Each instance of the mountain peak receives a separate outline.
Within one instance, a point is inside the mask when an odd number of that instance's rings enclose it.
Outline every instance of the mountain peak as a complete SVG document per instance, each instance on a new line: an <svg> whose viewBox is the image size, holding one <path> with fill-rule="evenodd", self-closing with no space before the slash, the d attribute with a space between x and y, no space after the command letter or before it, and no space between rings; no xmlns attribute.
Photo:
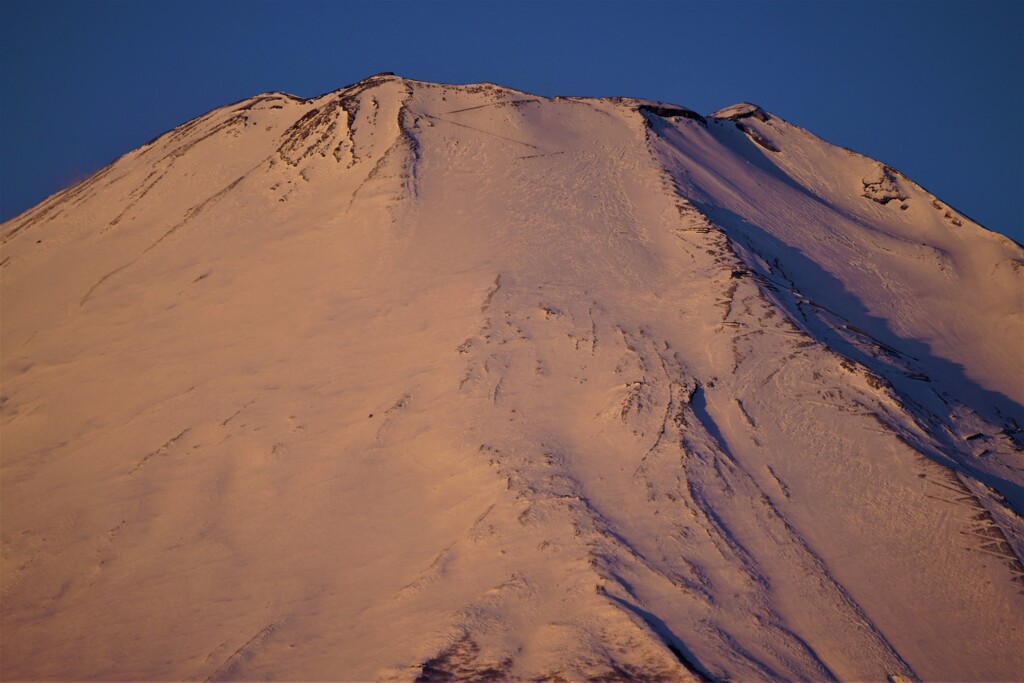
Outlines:
<svg viewBox="0 0 1024 683"><path fill-rule="evenodd" d="M404 80L393 72L378 72L367 77L360 82L365 82L377 80Z"/></svg>
<svg viewBox="0 0 1024 683"><path fill-rule="evenodd" d="M752 117L763 121L767 121L771 118L770 114L760 107L752 103L744 102L735 104L715 112L709 116L715 118L736 121L745 118Z"/></svg>
<svg viewBox="0 0 1024 683"><path fill-rule="evenodd" d="M705 118L672 103L628 98L540 97L490 84L435 85L383 73L316 99L264 94L187 122L0 227L2 418L2 627L4 676L13 680L1018 680L1024 664L1018 628L1024 618L1024 473L1021 469L1024 249L983 229L884 164L846 152L745 102Z"/></svg>
<svg viewBox="0 0 1024 683"><path fill-rule="evenodd" d="M400 81L404 80L393 72L380 72L368 76L358 81L345 85L330 92L341 92L347 90L359 88L366 88L381 84L390 81Z"/></svg>

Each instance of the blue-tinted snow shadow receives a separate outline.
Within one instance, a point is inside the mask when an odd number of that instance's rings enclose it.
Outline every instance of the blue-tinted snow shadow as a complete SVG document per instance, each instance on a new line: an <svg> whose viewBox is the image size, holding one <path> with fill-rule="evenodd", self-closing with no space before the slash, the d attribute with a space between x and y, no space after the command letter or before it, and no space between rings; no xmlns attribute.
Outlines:
<svg viewBox="0 0 1024 683"><path fill-rule="evenodd" d="M950 404L943 395L954 397L990 422L1003 427L1003 432L1017 443L1022 439L1021 426L1024 422L1024 406L1005 394L983 387L966 375L962 365L934 354L927 343L899 336L885 319L871 315L860 299L846 288L843 282L821 267L797 248L785 243L740 215L721 207L695 202L696 206L732 239L767 262L778 265L805 298L845 321L847 330L863 333L899 354L886 362L885 354L873 355L844 338L812 307L800 304L799 299L781 292L777 299L815 339L888 380L903 400L906 407L914 412L936 442L946 444L957 453L965 453L962 444L954 444L950 435L925 414L925 406L946 424L950 423ZM1024 486L1018 481L981 469L968 460L969 455L955 458L955 466L970 476L999 491L1019 514L1024 514ZM747 263L750 269L768 278L779 278L779 273L767 272L757 263ZM928 378L912 379L901 367L910 366ZM936 414L935 406L945 409L945 414ZM949 466L950 462L944 459L940 463Z"/></svg>
<svg viewBox="0 0 1024 683"><path fill-rule="evenodd" d="M724 436L717 423L708 411L706 395L703 386L698 385L694 391L690 400L690 407L707 432L715 439L720 449L732 458L732 453Z"/></svg>
<svg viewBox="0 0 1024 683"><path fill-rule="evenodd" d="M681 664L704 681L712 681L716 680L700 662L694 654L671 630L659 617L619 597L606 593L607 597L625 609L641 618L657 635Z"/></svg>

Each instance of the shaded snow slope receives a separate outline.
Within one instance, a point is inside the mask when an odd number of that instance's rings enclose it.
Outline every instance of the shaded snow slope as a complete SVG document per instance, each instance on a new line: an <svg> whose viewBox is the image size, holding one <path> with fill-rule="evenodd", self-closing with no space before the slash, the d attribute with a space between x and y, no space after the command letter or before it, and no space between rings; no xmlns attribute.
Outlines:
<svg viewBox="0 0 1024 683"><path fill-rule="evenodd" d="M1011 680L1024 676L1024 464L1021 457L1024 250L973 223L889 167L834 146L749 104L703 117L676 105L633 99L543 98L493 85L447 86L382 75L311 100L270 93L211 112L164 135L2 227L2 669L9 679L410 680L541 678L556 680L897 680Z"/></svg>

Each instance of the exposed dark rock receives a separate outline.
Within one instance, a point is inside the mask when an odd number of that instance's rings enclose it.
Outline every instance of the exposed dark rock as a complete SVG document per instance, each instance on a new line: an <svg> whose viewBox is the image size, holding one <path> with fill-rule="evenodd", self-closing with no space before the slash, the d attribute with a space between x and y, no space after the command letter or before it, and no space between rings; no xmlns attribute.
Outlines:
<svg viewBox="0 0 1024 683"><path fill-rule="evenodd" d="M887 165L879 164L874 171L863 179L863 196L880 204L885 205L894 200L904 201L908 199L908 195L901 190L897 182L897 172ZM900 209L906 210L906 204L901 204Z"/></svg>
<svg viewBox="0 0 1024 683"><path fill-rule="evenodd" d="M480 648L468 635L463 638L422 664L420 673L416 679L416 683L433 683L458 680L491 681L507 680L512 663L507 660L494 663L485 663L480 661Z"/></svg>
<svg viewBox="0 0 1024 683"><path fill-rule="evenodd" d="M706 126L707 122L704 117L691 110L683 108L649 104L642 104L637 109L642 113L648 113L665 118L683 118L695 120Z"/></svg>
<svg viewBox="0 0 1024 683"><path fill-rule="evenodd" d="M759 107L755 105L747 103L743 103L720 111L713 115L717 118L733 121L735 122L745 118L754 118L758 120L766 122L770 120L769 114Z"/></svg>

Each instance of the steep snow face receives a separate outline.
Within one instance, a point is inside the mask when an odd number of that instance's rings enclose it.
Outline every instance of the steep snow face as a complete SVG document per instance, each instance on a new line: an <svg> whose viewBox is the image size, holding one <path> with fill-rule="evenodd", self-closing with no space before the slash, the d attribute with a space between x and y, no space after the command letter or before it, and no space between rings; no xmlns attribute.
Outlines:
<svg viewBox="0 0 1024 683"><path fill-rule="evenodd" d="M381 75L313 100L270 93L222 108L170 132L2 227L2 666L9 679L424 680L526 678L627 680L921 679L1012 680L1024 674L1022 395L1022 248L975 225L889 167L833 146L749 104L705 117L677 105L633 99L543 98L488 84L452 87Z"/></svg>
<svg viewBox="0 0 1024 683"><path fill-rule="evenodd" d="M798 271L794 282L808 290L813 280L817 302L849 316L849 322L921 361L919 369L951 381L974 402L1000 408L1007 416L1024 401L1024 382L1004 369L1020 365L1022 325L1020 247L1004 236L985 231L892 169L860 155L834 147L803 130L759 110L730 108L716 114L707 137L666 130L663 150L684 188L700 205L702 201L731 235L765 256L771 254ZM721 154L722 145L751 151L750 140L762 151L740 170L743 158ZM800 259L820 269L805 279Z"/></svg>

